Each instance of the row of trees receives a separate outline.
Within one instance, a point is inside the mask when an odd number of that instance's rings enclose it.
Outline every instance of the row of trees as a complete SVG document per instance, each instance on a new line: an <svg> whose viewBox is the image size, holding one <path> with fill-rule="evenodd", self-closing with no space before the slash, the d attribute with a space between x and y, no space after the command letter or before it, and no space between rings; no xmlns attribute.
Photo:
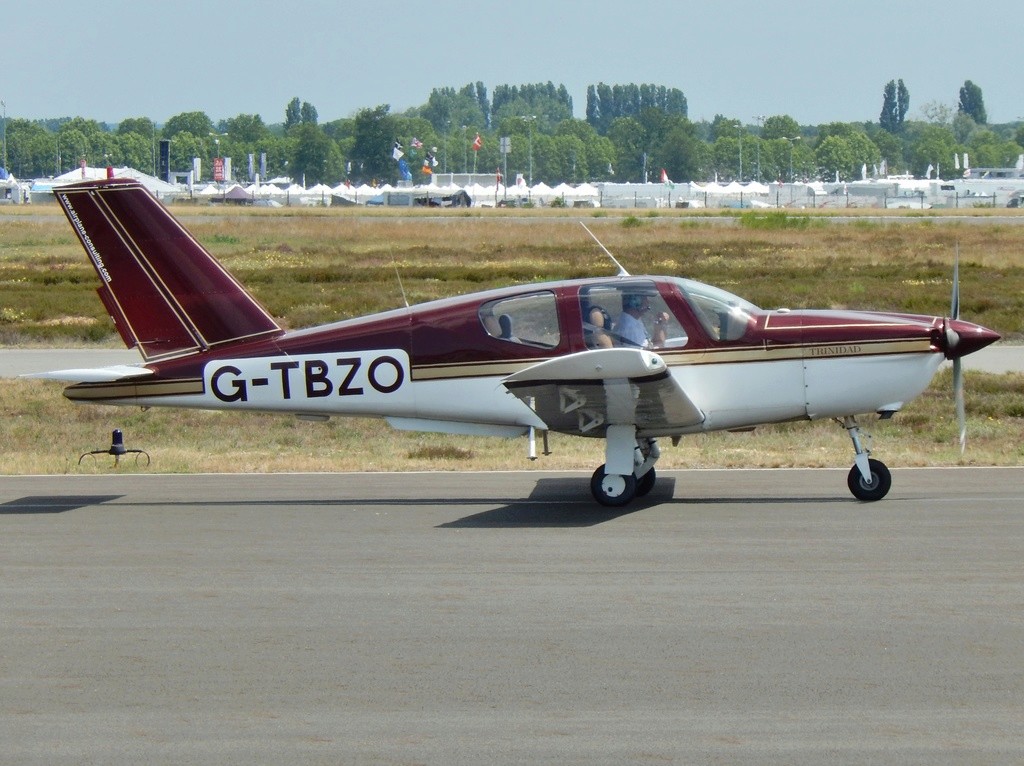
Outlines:
<svg viewBox="0 0 1024 766"><path fill-rule="evenodd" d="M535 182L629 181L658 180L662 168L673 181L734 180L857 179L864 168L925 175L930 166L947 177L954 174L954 156L969 154L972 167L1012 166L1024 149L1024 125L988 126L981 89L967 80L955 108L933 103L921 107L922 119L909 120L910 93L901 79L885 85L879 122L802 126L785 114L756 119L755 124L719 115L709 122L688 120L686 98L680 90L651 85L589 86L585 120L572 118L572 101L563 85L497 86L491 98L482 83L433 90L425 104L395 115L387 104L361 110L352 117L321 123L315 106L296 97L285 106L283 123L267 125L259 114L243 114L215 123L203 111L177 114L160 127L147 117L126 119L114 128L82 117L42 122L11 118L4 129L11 173L24 178L61 174L85 161L92 165L126 165L156 173L158 140L170 140L172 170L191 169L193 156L203 159L204 175L210 177L214 157L233 157L236 178L247 175L247 157L265 155L268 176L289 176L305 184L396 180L399 168L392 155L395 142L401 143L416 181L426 181L430 172L495 172L501 168ZM512 139L507 158L499 152L499 136ZM437 165L426 161L429 151Z"/></svg>

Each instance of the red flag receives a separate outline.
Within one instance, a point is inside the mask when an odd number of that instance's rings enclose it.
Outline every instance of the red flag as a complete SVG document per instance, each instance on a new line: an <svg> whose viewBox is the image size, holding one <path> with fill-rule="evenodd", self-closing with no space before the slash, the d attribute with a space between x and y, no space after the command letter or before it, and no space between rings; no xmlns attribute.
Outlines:
<svg viewBox="0 0 1024 766"><path fill-rule="evenodd" d="M472 145L472 149L475 151L479 151L481 149L483 141L479 133L477 133Z"/></svg>

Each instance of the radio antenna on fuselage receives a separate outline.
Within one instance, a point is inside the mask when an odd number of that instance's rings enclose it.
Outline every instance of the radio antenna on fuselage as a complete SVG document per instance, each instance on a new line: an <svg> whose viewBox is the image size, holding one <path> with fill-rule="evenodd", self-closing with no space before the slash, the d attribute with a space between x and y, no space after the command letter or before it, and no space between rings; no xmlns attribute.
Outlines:
<svg viewBox="0 0 1024 766"><path fill-rule="evenodd" d="M404 287L397 264L393 264L396 273L396 277L399 285L405 307L408 309L410 308L406 293Z"/></svg>
<svg viewBox="0 0 1024 766"><path fill-rule="evenodd" d="M631 276L629 273L585 224L580 220L580 224L584 229L594 240L615 265L618 269L618 276Z"/></svg>

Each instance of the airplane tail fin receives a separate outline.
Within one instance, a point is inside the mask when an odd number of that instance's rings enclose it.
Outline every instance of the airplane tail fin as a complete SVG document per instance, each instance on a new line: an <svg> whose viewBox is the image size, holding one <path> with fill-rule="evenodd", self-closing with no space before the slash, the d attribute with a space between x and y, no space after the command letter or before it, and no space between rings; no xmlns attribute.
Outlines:
<svg viewBox="0 0 1024 766"><path fill-rule="evenodd" d="M284 332L269 313L210 255L144 186L134 180L116 179L78 183L57 188L54 192L103 283L97 292L127 346L136 346L147 362L199 351L236 341L273 337Z"/></svg>

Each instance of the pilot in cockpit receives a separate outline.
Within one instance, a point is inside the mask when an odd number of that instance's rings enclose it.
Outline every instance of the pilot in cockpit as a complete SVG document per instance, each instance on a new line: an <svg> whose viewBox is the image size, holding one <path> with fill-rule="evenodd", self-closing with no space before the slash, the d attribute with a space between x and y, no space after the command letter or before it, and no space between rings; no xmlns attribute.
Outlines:
<svg viewBox="0 0 1024 766"><path fill-rule="evenodd" d="M635 293L625 293L622 298L622 312L613 329L621 345L642 348L649 348L664 345L669 317L667 313L661 312L653 319L653 329L649 333L643 317L651 311L650 301L646 295Z"/></svg>

